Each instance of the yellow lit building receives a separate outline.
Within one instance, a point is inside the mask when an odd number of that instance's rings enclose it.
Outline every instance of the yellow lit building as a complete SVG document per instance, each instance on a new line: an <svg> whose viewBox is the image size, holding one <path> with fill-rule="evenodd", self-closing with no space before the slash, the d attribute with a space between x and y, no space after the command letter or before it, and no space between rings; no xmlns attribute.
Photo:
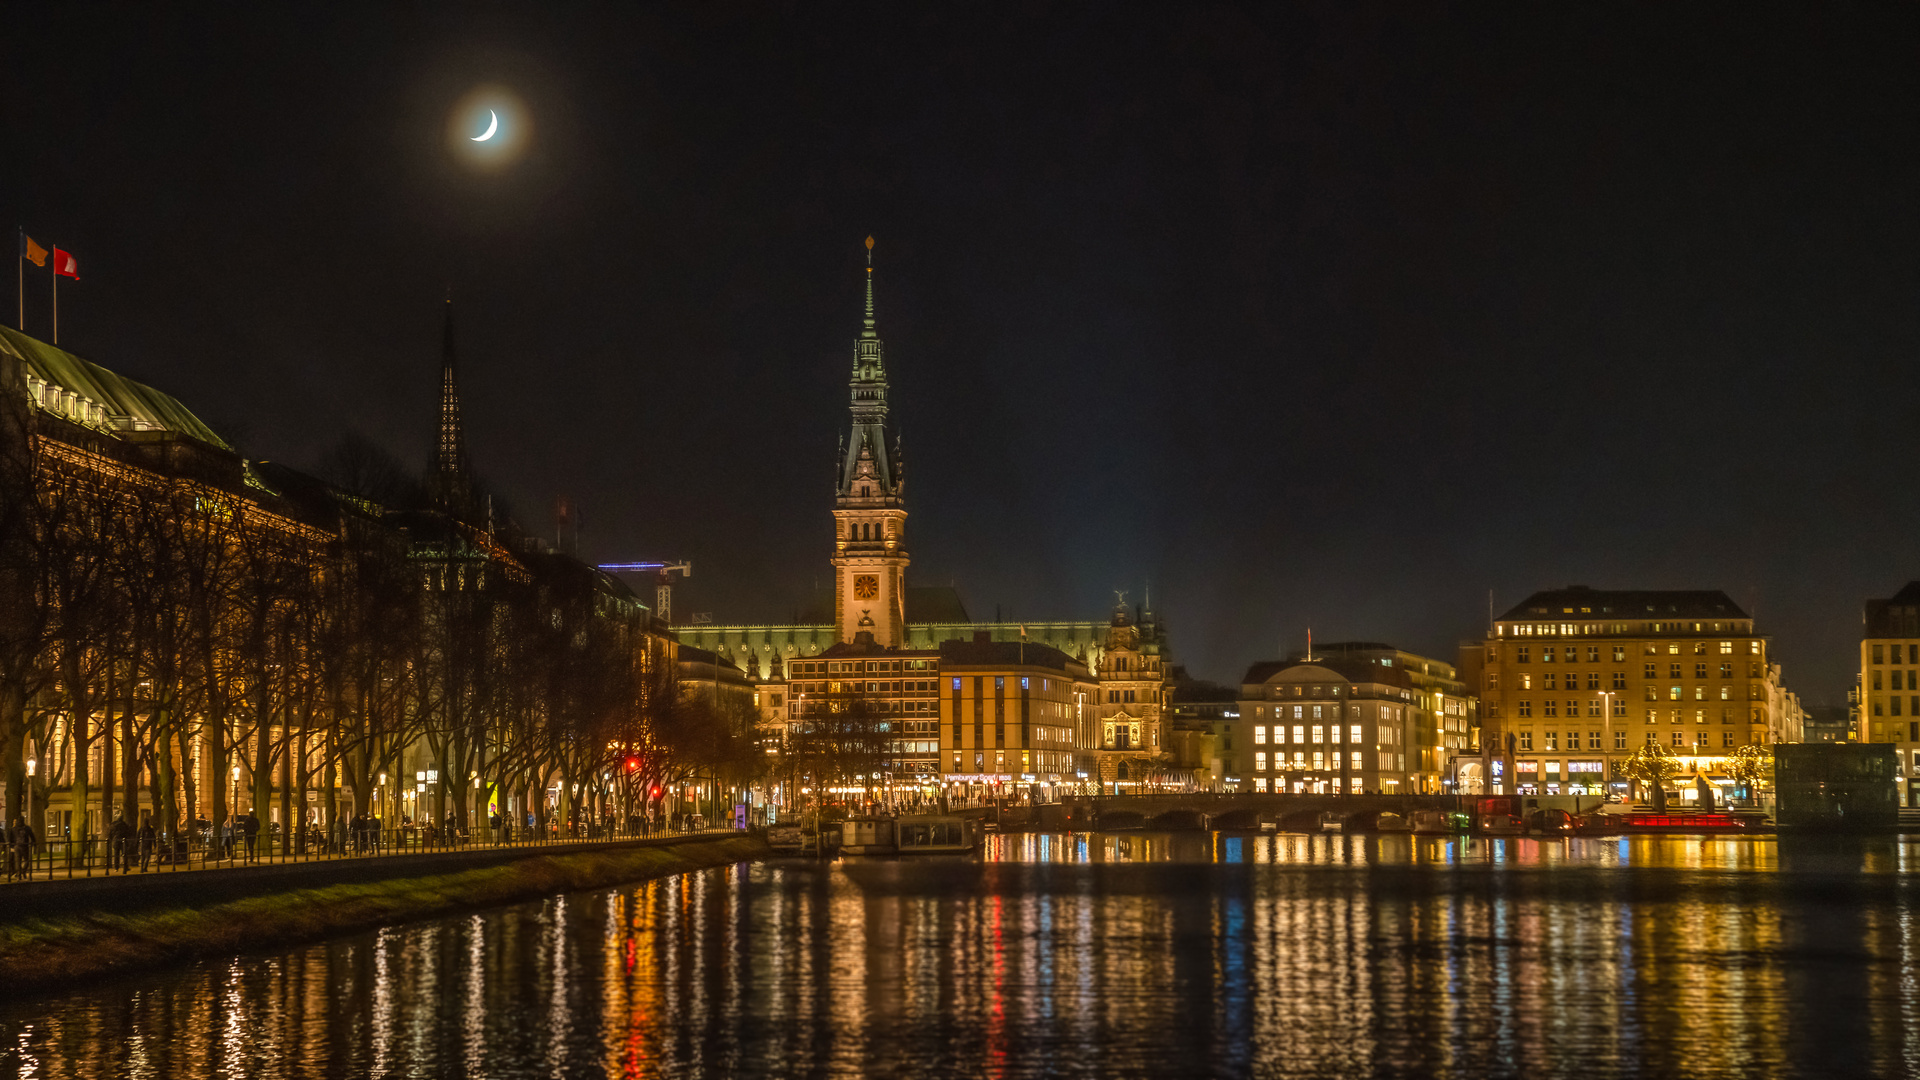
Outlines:
<svg viewBox="0 0 1920 1080"><path fill-rule="evenodd" d="M992 641L983 631L970 641L946 641L939 649L940 752L948 783L967 785L1063 785L1077 782L1076 747L1092 741L1096 682L1084 664L1050 646Z"/></svg>
<svg viewBox="0 0 1920 1080"><path fill-rule="evenodd" d="M1691 797L1690 778L1699 773L1726 788L1725 759L1740 745L1780 741L1791 733L1775 731L1771 714L1782 699L1779 666L1770 662L1768 638L1755 634L1753 619L1721 591L1606 591L1573 587L1535 593L1500 617L1469 668L1480 684L1490 793L1594 795L1628 786L1619 768L1638 745L1657 742L1682 760L1682 797Z"/></svg>
<svg viewBox="0 0 1920 1080"><path fill-rule="evenodd" d="M1859 741L1894 743L1901 772L1903 804L1916 805L1915 777L1920 777L1920 581L1909 583L1891 598L1866 601L1863 614L1863 631L1859 656L1859 712L1856 735Z"/></svg>

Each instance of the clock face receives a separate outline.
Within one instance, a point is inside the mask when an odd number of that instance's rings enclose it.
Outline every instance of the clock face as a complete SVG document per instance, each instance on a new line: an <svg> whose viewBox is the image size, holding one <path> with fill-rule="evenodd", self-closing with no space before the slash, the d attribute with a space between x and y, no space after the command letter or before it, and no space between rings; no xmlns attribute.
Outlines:
<svg viewBox="0 0 1920 1080"><path fill-rule="evenodd" d="M854 582L854 592L857 598L865 600L872 600L877 596L878 588L878 579L876 575L855 575Z"/></svg>

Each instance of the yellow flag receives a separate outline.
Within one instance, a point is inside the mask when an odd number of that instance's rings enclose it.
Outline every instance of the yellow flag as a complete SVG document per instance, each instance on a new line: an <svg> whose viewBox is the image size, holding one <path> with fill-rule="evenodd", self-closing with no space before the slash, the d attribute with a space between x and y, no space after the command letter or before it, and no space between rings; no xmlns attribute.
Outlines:
<svg viewBox="0 0 1920 1080"><path fill-rule="evenodd" d="M37 266L44 266L49 252L21 232L21 256Z"/></svg>

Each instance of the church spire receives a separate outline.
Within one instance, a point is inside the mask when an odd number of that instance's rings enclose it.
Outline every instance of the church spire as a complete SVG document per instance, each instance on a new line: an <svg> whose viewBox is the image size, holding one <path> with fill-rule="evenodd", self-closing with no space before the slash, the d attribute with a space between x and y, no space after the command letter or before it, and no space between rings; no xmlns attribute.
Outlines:
<svg viewBox="0 0 1920 1080"><path fill-rule="evenodd" d="M433 459L432 482L435 499L440 508L457 516L466 512L470 493L470 471L464 441L457 377L457 368L450 294L444 308L439 429Z"/></svg>
<svg viewBox="0 0 1920 1080"><path fill-rule="evenodd" d="M841 499L899 499L902 487L898 441L889 430L884 344L877 332L873 298L872 236L866 239L868 258L865 305L861 332L856 342L850 386L851 431L842 446L837 496Z"/></svg>
<svg viewBox="0 0 1920 1080"><path fill-rule="evenodd" d="M865 635L883 647L899 647L907 641L904 574L909 563L905 527L907 515L898 436L888 425L888 387L882 342L877 332L873 296L872 237L868 237L865 300L861 332L856 340L850 382L850 428L841 442L834 509L835 620L840 641L853 641Z"/></svg>
<svg viewBox="0 0 1920 1080"><path fill-rule="evenodd" d="M865 311L861 338L877 340L874 306L872 254L875 242L870 234L865 241L867 252Z"/></svg>

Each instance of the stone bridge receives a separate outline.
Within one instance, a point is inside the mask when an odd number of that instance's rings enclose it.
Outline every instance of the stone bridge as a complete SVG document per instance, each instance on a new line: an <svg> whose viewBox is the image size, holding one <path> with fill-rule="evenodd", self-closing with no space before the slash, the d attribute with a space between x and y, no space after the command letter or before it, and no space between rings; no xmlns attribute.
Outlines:
<svg viewBox="0 0 1920 1080"><path fill-rule="evenodd" d="M1437 794L1232 794L1196 792L1169 794L1084 797L1070 797L1059 803L1037 806L1010 806L998 812L1002 827L1087 830L1144 829L1256 829L1268 823L1284 831L1319 831L1324 820L1361 830L1372 828L1380 814L1391 812L1407 817L1420 810L1473 812L1481 797ZM1575 809L1572 797L1542 797L1523 800L1531 806ZM974 811L994 820L994 810ZM1520 797L1509 797L1510 803L1521 803Z"/></svg>

